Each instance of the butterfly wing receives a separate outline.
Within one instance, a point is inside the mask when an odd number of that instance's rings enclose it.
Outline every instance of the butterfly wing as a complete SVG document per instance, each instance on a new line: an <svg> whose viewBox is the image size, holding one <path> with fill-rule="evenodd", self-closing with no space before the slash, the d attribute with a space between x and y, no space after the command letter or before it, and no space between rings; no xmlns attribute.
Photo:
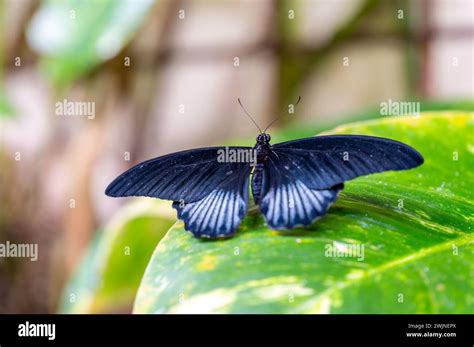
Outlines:
<svg viewBox="0 0 474 347"><path fill-rule="evenodd" d="M151 159L136 165L117 177L107 188L105 192L107 196L116 197L141 196L158 198L167 200L193 202L201 199L211 193L218 185L223 184L227 181L227 176L232 175L234 170L242 163L229 163L219 161L219 155L226 149L222 147L209 147L178 152ZM228 150L250 150L250 147L228 147Z"/></svg>
<svg viewBox="0 0 474 347"><path fill-rule="evenodd" d="M253 186L261 186L260 193L257 202L270 227L277 229L284 229L309 225L324 215L329 207L337 198L338 193L343 189L343 182L362 175L391 170L402 170L420 166L423 162L423 157L415 150L407 145L393 140L368 136L348 135L338 135L334 136L323 136L287 142L273 145L260 173L253 176L254 180L259 178L262 182L253 182Z"/></svg>
<svg viewBox="0 0 474 347"><path fill-rule="evenodd" d="M355 135L336 135L332 136L321 136L276 144L272 148L282 166L290 167L293 175L301 180L309 187L313 189L324 189L352 179L359 176L391 170L403 170L413 168L422 164L424 160L421 154L411 147L403 143L389 139L369 136Z"/></svg>
<svg viewBox="0 0 474 347"><path fill-rule="evenodd" d="M263 170L261 176L261 195L257 202L263 215L264 215L268 225L273 229L288 229L300 226L306 226L310 225L317 219L324 216L329 207L337 198L338 194L343 188L343 184L339 184L325 189L311 189L305 182L305 178L297 176L289 166L282 165L276 153L271 151L263 166ZM258 179L258 175L254 175L253 179Z"/></svg>
<svg viewBox="0 0 474 347"><path fill-rule="evenodd" d="M237 228L246 212L248 201L248 183L251 167L249 163L224 162L218 159L225 147L212 147L178 152L149 160L138 164L117 177L106 189L106 195L113 197L144 196L174 201L173 206L178 212L178 218L184 219L186 230L192 231L195 236L221 237L232 234ZM227 150L251 150L251 147L228 147Z"/></svg>
<svg viewBox="0 0 474 347"><path fill-rule="evenodd" d="M202 199L194 202L188 203L184 201L174 201L173 206L178 212L178 218L184 221L186 230L190 231L197 237L215 238L232 236L240 224L247 211L248 203L248 193L249 179L251 167L249 164L239 163L241 164L234 164L228 168L234 173L228 175L217 187Z"/></svg>

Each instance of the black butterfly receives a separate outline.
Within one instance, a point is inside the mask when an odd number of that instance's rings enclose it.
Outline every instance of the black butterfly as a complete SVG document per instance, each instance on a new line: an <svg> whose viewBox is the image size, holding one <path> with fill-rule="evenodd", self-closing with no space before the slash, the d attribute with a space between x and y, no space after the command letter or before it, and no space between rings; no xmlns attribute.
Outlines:
<svg viewBox="0 0 474 347"><path fill-rule="evenodd" d="M369 136L351 135L318 136L270 145L270 136L264 130L256 138L257 142L254 147L214 147L193 149L170 154L142 162L117 177L107 188L105 193L112 197L143 196L171 200L179 218L184 221L186 230L190 231L197 237L215 238L232 236L245 216L248 207L249 179L252 173L252 191L255 204L258 205L268 224L273 229L285 229L310 225L317 219L322 217L344 187L343 183L359 176L390 170L404 170L420 166L424 160L421 154L406 144L389 139ZM230 154L222 161L223 153L234 153L234 161ZM236 160L240 152L247 160Z"/></svg>

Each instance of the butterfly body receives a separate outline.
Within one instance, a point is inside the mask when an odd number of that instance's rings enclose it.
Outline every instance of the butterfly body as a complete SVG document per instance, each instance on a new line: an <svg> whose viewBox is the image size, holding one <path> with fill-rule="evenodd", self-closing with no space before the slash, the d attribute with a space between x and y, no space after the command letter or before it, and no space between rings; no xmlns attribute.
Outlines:
<svg viewBox="0 0 474 347"><path fill-rule="evenodd" d="M405 144L390 139L358 135L319 136L270 145L270 134L259 133L255 147L213 147L196 149L174 153L146 161L133 167L115 179L106 189L106 194L113 197L142 196L171 200L179 218L184 221L186 230L191 231L196 237L219 238L233 236L248 209L249 180L252 175L251 187L255 204L259 207L268 225L274 229L289 229L301 226L309 226L317 219L323 217L344 186L344 182L363 175L391 170L403 170L413 168L423 163L423 157L416 150ZM234 157L222 156L229 153L250 151L256 155L256 160L236 161Z"/></svg>
<svg viewBox="0 0 474 347"><path fill-rule="evenodd" d="M252 172L252 192L255 204L258 205L260 199L262 186L263 174L264 173L265 163L268 159L269 155L271 151L271 147L270 142L271 138L269 134L259 134L256 140L256 144L254 147L256 154L257 160L254 168Z"/></svg>

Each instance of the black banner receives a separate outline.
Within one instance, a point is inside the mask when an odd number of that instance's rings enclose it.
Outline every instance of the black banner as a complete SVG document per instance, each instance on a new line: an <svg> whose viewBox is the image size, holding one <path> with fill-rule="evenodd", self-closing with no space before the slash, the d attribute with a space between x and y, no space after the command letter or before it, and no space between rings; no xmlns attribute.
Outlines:
<svg viewBox="0 0 474 347"><path fill-rule="evenodd" d="M0 320L0 346L20 345L115 344L126 344L130 345L175 343L198 344L227 344L232 343L285 344L318 343L333 344L369 344L418 345L422 344L455 346L459 345L474 346L474 319L472 315L1 315Z"/></svg>

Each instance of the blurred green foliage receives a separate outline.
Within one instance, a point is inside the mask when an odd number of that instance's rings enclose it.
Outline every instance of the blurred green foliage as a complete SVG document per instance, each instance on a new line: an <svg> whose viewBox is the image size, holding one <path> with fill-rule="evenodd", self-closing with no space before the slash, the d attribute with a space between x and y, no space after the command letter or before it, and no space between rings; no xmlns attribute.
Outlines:
<svg viewBox="0 0 474 347"><path fill-rule="evenodd" d="M309 122L303 123L296 121L287 124L281 129L270 130L272 138L272 142L276 143L301 138L313 136L319 133L333 128L344 123L361 121L380 118L380 107L372 107L357 113L345 115L334 120L328 118L322 122ZM426 100L420 102L420 112L457 110L460 111L474 111L474 100L444 101L430 101ZM255 138L242 138L228 141L227 145L242 145L253 146L255 142ZM419 102L416 100L410 100L413 102Z"/></svg>
<svg viewBox="0 0 474 347"><path fill-rule="evenodd" d="M72 0L68 1L60 0L44 1L33 17L28 30L28 40L31 47L41 55L41 65L55 85L62 87L68 86L77 79L93 69L99 64L116 56L125 46L144 22L147 14L156 2L152 0L124 0L120 1L110 0L91 1Z"/></svg>
<svg viewBox="0 0 474 347"><path fill-rule="evenodd" d="M147 199L127 204L103 229L98 231L71 280L64 290L59 309L61 313L80 313L125 312L129 311L145 268L157 244L175 222L174 212L168 203L157 200Z"/></svg>
<svg viewBox="0 0 474 347"><path fill-rule="evenodd" d="M8 118L14 116L15 114L14 108L8 100L5 94L0 90L0 119L3 118Z"/></svg>

